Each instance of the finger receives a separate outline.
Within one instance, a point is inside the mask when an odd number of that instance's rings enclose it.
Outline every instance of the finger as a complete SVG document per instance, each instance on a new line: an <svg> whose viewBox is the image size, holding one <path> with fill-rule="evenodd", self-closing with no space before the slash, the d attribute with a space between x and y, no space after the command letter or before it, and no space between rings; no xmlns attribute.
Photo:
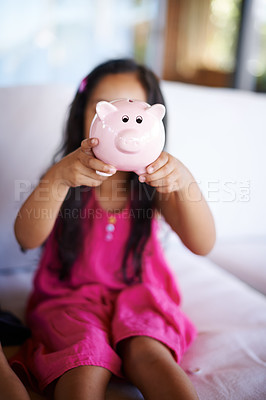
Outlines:
<svg viewBox="0 0 266 400"><path fill-rule="evenodd" d="M89 166L96 171L100 172L101 173L106 173L112 175L115 173L116 173L116 168L113 166L109 164L107 164L100 160L94 157L92 157L89 161Z"/></svg>
<svg viewBox="0 0 266 400"><path fill-rule="evenodd" d="M80 162L80 163L77 169L78 173L82 174L83 175L88 178L98 181L102 182L107 179L107 174L106 176L99 174L96 173L98 172L93 169L86 166Z"/></svg>
<svg viewBox="0 0 266 400"><path fill-rule="evenodd" d="M96 146L97 146L99 142L97 138L86 138L88 139L84 139L81 143L81 146L82 150L86 153L91 154L91 149Z"/></svg>
<svg viewBox="0 0 266 400"><path fill-rule="evenodd" d="M140 182L145 182L150 184L153 185L153 182L166 179L167 180L163 182L167 182L172 173L174 175L173 179L175 179L176 176L177 178L177 172L174 165L173 164L168 162L169 163L164 164L160 169L155 172L151 174L144 174L139 177Z"/></svg>
<svg viewBox="0 0 266 400"><path fill-rule="evenodd" d="M170 161L169 154L165 152L162 152L155 162L152 163L146 168L147 172L146 174L142 174L139 178L140 182L144 182L144 181L148 183L154 180L157 180L162 178L170 173L174 168L174 167Z"/></svg>
<svg viewBox="0 0 266 400"><path fill-rule="evenodd" d="M102 172L97 170L96 171L95 170L96 174L101 176L108 177L114 175L111 173Z"/></svg>
<svg viewBox="0 0 266 400"><path fill-rule="evenodd" d="M106 173L112 175L116 172L116 168L111 165L105 163L94 156L93 153L89 154L82 151L79 154L79 159L83 165L90 169L94 170L94 172L98 171L102 173Z"/></svg>
<svg viewBox="0 0 266 400"><path fill-rule="evenodd" d="M160 156L152 163L148 166L147 165L146 171L149 173L147 174L151 174L155 172L161 168L168 162L169 158L168 153L166 152L162 152Z"/></svg>
<svg viewBox="0 0 266 400"><path fill-rule="evenodd" d="M108 178L104 176L99 176L96 172L96 171L90 168L86 167L83 163L79 162L77 169L78 174L80 174L81 178L82 179L89 180L87 179L95 181L96 184L100 184L105 180Z"/></svg>
<svg viewBox="0 0 266 400"><path fill-rule="evenodd" d="M89 155L91 155L93 158L89 161L89 165L90 167L95 169L97 174L100 175L105 176L109 176L113 175L116 171L115 167L111 165L106 164L100 160L97 159L94 155L92 150L91 149L96 146L97 146L99 142L97 138L89 138L84 140L83 140L81 144L82 151ZM95 162L93 160L99 160ZM84 158L83 159L85 162Z"/></svg>
<svg viewBox="0 0 266 400"><path fill-rule="evenodd" d="M165 176L164 174L160 179L149 180L151 181L145 180L147 181L145 182L154 187L164 186L168 186L173 184L176 180L176 174L172 172L171 173Z"/></svg>

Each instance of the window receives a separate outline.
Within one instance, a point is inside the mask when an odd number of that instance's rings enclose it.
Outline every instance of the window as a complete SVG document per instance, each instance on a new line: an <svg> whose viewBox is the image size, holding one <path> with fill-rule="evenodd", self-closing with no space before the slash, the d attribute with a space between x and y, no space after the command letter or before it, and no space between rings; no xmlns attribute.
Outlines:
<svg viewBox="0 0 266 400"><path fill-rule="evenodd" d="M167 28L163 74L165 79L210 86L233 87L250 90L266 91L266 0L168 0L168 7L166 29Z"/></svg>
<svg viewBox="0 0 266 400"><path fill-rule="evenodd" d="M164 77L167 79L211 86L232 86L236 60L236 54L240 17L241 0L169 0L168 5L167 22L166 49L164 71Z"/></svg>
<svg viewBox="0 0 266 400"><path fill-rule="evenodd" d="M157 21L161 18L161 6L165 3L157 0L37 0L14 0L0 2L0 86L24 84L44 84L52 82L63 82L77 85L82 77L88 73L94 66L110 58L129 57L134 57L138 60L159 69L160 63L154 63L151 57L157 56L158 36L162 37ZM163 57L156 57L158 62Z"/></svg>

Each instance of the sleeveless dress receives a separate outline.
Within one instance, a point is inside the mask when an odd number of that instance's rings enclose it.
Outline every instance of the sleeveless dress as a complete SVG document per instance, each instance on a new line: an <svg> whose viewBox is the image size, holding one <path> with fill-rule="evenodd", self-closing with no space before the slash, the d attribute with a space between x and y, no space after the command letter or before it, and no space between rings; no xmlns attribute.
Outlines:
<svg viewBox="0 0 266 400"><path fill-rule="evenodd" d="M120 378L125 378L122 371L122 361L116 351L117 344L122 340L132 336L145 335L160 341L170 349L176 362L179 363L184 352L197 336L196 328L180 308L180 295L177 283L165 260L157 235L158 225L156 217L152 215L152 223L151 234L145 247L142 262L142 282L128 285L122 281L121 266L124 249L130 230L130 219L136 217L128 206L118 213L111 213L103 209L98 202L94 189L92 189L92 194L82 215L84 226L90 224L85 237L84 249L73 265L70 280L61 282L53 270L60 266L56 254L56 243L53 231L47 240L34 281L34 288L29 300L26 312L26 321L33 335L25 342L20 351L11 361L11 365L22 379L41 391L50 383L68 370L78 366L91 365L104 367Z"/></svg>

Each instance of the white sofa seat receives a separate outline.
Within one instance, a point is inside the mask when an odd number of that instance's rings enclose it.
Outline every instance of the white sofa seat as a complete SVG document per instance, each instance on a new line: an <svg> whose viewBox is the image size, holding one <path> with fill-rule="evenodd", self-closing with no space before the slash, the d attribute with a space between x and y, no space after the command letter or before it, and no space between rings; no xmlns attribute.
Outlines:
<svg viewBox="0 0 266 400"><path fill-rule="evenodd" d="M247 283L255 289L266 295L266 241L264 237L249 237L251 238L235 239L220 239L208 256L208 258L215 262L218 265Z"/></svg>
<svg viewBox="0 0 266 400"><path fill-rule="evenodd" d="M266 338L266 301L265 297L225 271L220 268L206 257L202 257L192 254L182 245L178 248L177 238L172 235L166 249L167 256L178 279L183 297L183 309L195 323L199 332L199 336L183 358L182 367L190 376L202 400L212 400L263 399L266 395L266 350L265 346Z"/></svg>
<svg viewBox="0 0 266 400"><path fill-rule="evenodd" d="M163 82L169 117L169 137L167 141L167 150L189 167L193 175L198 182L205 197L208 201L215 218L217 233L217 240L214 248L209 255L210 259L266 295L266 209L265 205L266 195L266 160L265 156L266 140L265 114L266 106L266 94L253 93L232 89L210 88L171 82Z"/></svg>
<svg viewBox="0 0 266 400"><path fill-rule="evenodd" d="M219 267L211 261L204 257L194 255L182 245L175 235L170 234L165 245L165 253L175 275L182 294L182 307L184 311L196 325L198 330L198 337L184 356L181 365L192 381L198 393L200 400L264 400L266 396L266 303L265 297ZM31 289L33 271L23 271L0 276L0 295L2 307L7 308L22 319L26 299ZM135 400L142 399L140 392L132 386L117 379L111 382L108 388L107 400ZM32 399L36 400L44 398L32 394Z"/></svg>

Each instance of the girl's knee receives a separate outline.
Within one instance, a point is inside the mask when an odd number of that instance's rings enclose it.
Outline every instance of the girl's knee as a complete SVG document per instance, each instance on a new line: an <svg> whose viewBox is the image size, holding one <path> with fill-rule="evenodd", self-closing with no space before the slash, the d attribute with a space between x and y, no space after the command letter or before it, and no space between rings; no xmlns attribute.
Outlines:
<svg viewBox="0 0 266 400"><path fill-rule="evenodd" d="M94 397L93 396L97 394L99 398L104 397L105 392L106 388L111 376L111 372L105 368L97 366L78 366L78 367L71 369L63 374L57 381L55 385L54 392L54 399L71 399L76 398L81 399L85 398L89 399Z"/></svg>
<svg viewBox="0 0 266 400"><path fill-rule="evenodd" d="M189 400L193 400L198 399L195 389L183 370L175 361L170 349L161 342L153 338L142 336L122 340L118 347L122 360L124 373L141 391L144 397L148 399L170 399L177 398Z"/></svg>
<svg viewBox="0 0 266 400"><path fill-rule="evenodd" d="M122 340L118 345L118 353L121 357L124 365L125 363L134 367L138 366L140 364L142 365L153 364L163 359L168 358L174 360L172 355L170 349L161 342L157 340L150 337L144 336L135 336Z"/></svg>

